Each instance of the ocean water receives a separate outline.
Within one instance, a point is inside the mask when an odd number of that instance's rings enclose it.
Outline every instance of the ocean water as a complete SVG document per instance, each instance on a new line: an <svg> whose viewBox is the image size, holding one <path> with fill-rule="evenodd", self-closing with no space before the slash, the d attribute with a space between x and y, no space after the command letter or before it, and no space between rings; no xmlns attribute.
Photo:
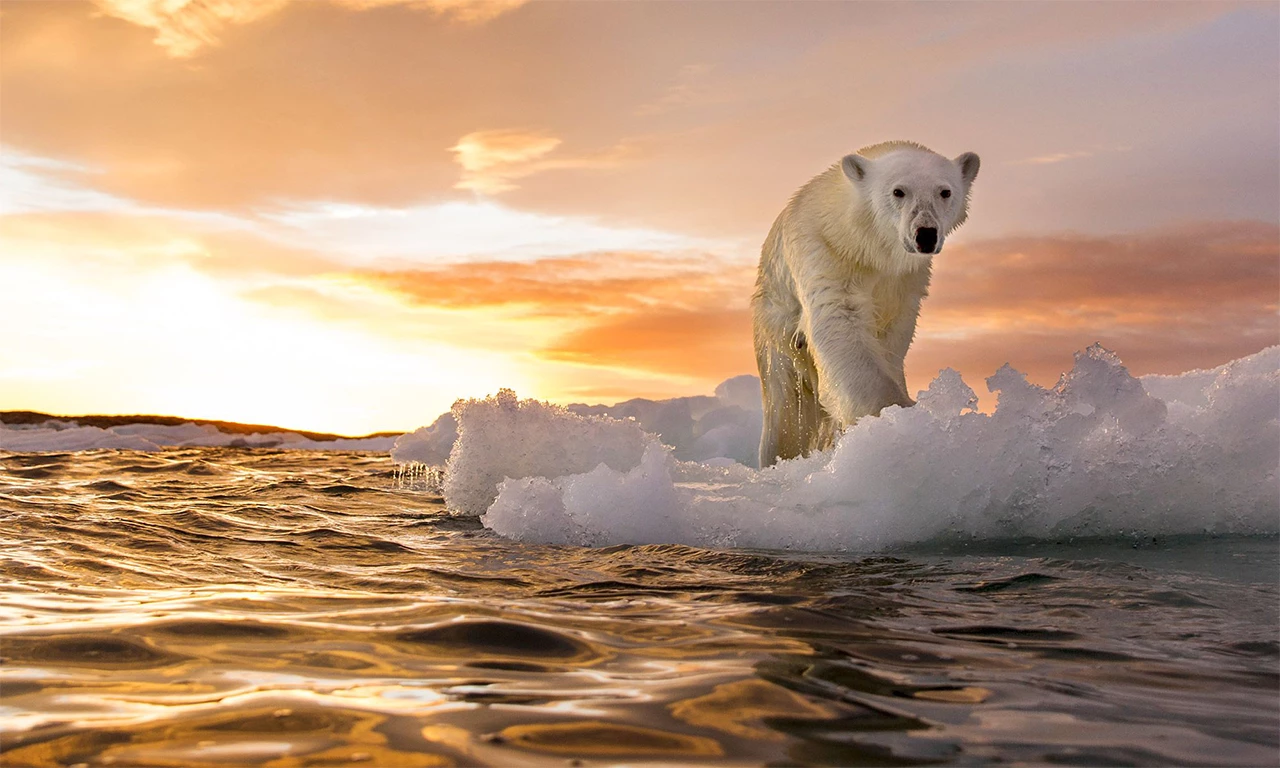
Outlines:
<svg viewBox="0 0 1280 768"><path fill-rule="evenodd" d="M1207 525L1156 530L1140 508L1149 496L1113 497L1093 511L1116 525L1028 527L1010 512L1003 528L959 537L881 536L864 552L857 537L831 538L831 552L778 537L775 548L744 548L742 542L581 546L545 542L588 485L550 484L562 503L547 516L516 520L514 502L538 491L510 481L500 536L474 516L448 512L440 496L404 482L403 469L383 454L207 448L0 454L0 764L7 766L605 765L609 764L876 765L1029 763L1083 765L1276 765L1280 760L1280 541L1272 531L1247 532L1273 513L1230 495L1163 505L1184 520L1196 506ZM706 478L677 477L678 490L702 496L652 497L707 517L705 498L760 501L762 481L790 500L805 483L733 476L713 487ZM592 481L639 515L648 496L631 493L620 476ZM1141 484L1141 463L1118 466Z"/></svg>

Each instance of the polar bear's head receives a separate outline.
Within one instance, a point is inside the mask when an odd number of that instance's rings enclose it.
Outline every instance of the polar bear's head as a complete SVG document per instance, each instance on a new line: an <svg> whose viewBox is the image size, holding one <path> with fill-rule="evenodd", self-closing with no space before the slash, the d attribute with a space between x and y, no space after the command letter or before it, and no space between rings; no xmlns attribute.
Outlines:
<svg viewBox="0 0 1280 768"><path fill-rule="evenodd" d="M844 172L871 209L878 225L885 230L882 234L900 243L907 253L929 255L940 252L945 237L965 220L971 186L979 170L979 157L969 151L952 160L915 145L897 145L880 155L869 151L845 156L842 162Z"/></svg>

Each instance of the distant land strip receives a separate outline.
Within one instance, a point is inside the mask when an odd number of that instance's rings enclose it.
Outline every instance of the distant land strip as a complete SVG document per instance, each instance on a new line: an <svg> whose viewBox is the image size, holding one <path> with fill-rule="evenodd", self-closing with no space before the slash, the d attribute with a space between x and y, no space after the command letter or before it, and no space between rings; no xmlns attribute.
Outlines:
<svg viewBox="0 0 1280 768"><path fill-rule="evenodd" d="M212 425L222 432L230 434L275 433L293 433L314 441L331 441L341 439L360 439L398 436L403 433L394 431L374 433L358 437L306 431L267 425L246 424L213 420L153 415L96 415L62 416L30 411L0 411L0 424L13 425L37 425L49 421L73 422L81 426L97 427L103 429L132 424L152 424L164 426L179 426L190 422L200 426Z"/></svg>

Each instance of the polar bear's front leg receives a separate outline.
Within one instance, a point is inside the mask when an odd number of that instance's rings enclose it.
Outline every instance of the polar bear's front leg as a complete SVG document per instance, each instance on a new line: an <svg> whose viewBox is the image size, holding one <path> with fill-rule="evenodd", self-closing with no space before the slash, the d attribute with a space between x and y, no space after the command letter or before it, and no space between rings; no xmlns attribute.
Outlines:
<svg viewBox="0 0 1280 768"><path fill-rule="evenodd" d="M823 407L837 419L842 427L849 426L863 416L876 414L889 405L909 406L913 403L886 357L883 345L874 336L871 297L846 294L838 297L815 296L804 308L803 320L818 373L818 398Z"/></svg>
<svg viewBox="0 0 1280 768"><path fill-rule="evenodd" d="M901 386L904 392L907 392L905 377L905 358L914 337L921 303L925 295L921 293L912 296L906 301L899 314L887 328L884 339L884 344L889 364L895 379ZM914 405L915 401L908 396L905 405Z"/></svg>

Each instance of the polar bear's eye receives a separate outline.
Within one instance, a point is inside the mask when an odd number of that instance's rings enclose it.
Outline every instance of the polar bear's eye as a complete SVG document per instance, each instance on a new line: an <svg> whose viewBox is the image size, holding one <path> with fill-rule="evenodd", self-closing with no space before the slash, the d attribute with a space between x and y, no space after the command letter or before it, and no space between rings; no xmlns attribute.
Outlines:
<svg viewBox="0 0 1280 768"><path fill-rule="evenodd" d="M902 198L906 195L902 188L895 188L893 191L893 195L898 198Z"/></svg>
<svg viewBox="0 0 1280 768"><path fill-rule="evenodd" d="M945 199L951 197L951 190L947 189L942 189L940 192L940 196Z"/></svg>

